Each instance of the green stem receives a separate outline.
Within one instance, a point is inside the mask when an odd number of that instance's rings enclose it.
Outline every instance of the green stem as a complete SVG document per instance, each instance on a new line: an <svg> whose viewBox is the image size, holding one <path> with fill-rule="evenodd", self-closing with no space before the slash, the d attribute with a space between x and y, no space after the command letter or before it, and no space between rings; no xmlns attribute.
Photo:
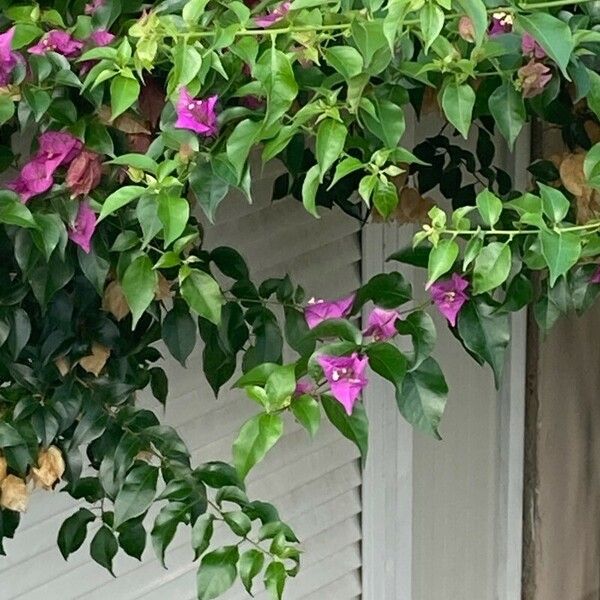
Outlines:
<svg viewBox="0 0 600 600"><path fill-rule="evenodd" d="M463 236L488 235L512 236L521 235L537 234L542 230L538 229L510 230L500 230L492 229L486 230L482 229L476 230L463 230L441 229L437 230L442 234L447 234L455 236L459 235ZM567 227L554 227L553 231L560 234L564 233L580 231L592 230L600 227L600 221L596 221L585 224Z"/></svg>
<svg viewBox="0 0 600 600"><path fill-rule="evenodd" d="M243 29L235 33L235 37L269 35L276 36L291 33L314 32L344 32L352 27L352 22L345 22L336 24L316 26L305 25L297 26L290 25L290 26L278 28ZM596 0L548 0L543 2L527 3L520 4L518 7L512 6L501 6L487 9L487 14L502 13L500 12L515 14L521 11L534 11L540 9L585 4ZM170 37L178 37L185 36L198 39L216 35L216 31L204 31L200 32L189 32L178 34L170 34ZM407 26L419 25L421 21L420 18L402 20L402 25ZM464 16L464 12L452 12L445 15L446 20L452 19ZM267 1L260 4L266 5Z"/></svg>

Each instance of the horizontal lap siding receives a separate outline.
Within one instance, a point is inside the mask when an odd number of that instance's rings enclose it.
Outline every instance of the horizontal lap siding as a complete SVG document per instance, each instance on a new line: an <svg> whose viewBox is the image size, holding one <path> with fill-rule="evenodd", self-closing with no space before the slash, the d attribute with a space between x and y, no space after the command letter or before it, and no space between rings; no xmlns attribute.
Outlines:
<svg viewBox="0 0 600 600"><path fill-rule="evenodd" d="M248 476L249 496L273 502L302 539L304 569L288 586L288 600L358 600L361 593L360 469L355 448L326 424L312 442L298 424L288 418L285 437L271 454ZM195 572L187 528L180 527L167 555L167 571L161 568L148 547L141 563L121 555L116 562L116 580L89 559L87 546L64 562L56 547L56 535L61 522L76 509L71 499L59 493L36 492L17 538L7 543L8 558L0 558L0 600L192 600L195 596ZM323 211L323 217L317 222L295 200L267 201L276 171L270 167L254 184L255 203L249 206L242 198L230 197L219 209L216 225L206 225L206 248L229 244L239 250L249 262L254 280L290 273L295 281L302 284L310 295L329 297L345 294L359 285L361 253L357 222L336 212ZM189 358L187 371L171 360L165 365L170 377L170 395L164 419L176 427L191 449L194 463L218 459L230 460L232 439L243 422L257 412L254 404L237 393L226 391L216 400L201 373L200 348ZM225 596L225 600L242 600L249 597L238 585ZM226 532L216 531L215 540L225 543L230 539ZM257 600L267 600L263 587L257 585Z"/></svg>

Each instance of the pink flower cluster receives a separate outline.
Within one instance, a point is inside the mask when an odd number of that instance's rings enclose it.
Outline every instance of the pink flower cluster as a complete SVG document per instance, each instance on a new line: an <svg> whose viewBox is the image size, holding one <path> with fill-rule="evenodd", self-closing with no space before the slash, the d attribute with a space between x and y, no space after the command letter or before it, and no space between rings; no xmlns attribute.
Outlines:
<svg viewBox="0 0 600 600"><path fill-rule="evenodd" d="M456 319L462 307L467 301L469 297L466 292L469 285L468 280L458 274L454 273L450 279L441 280L431 285L429 291L433 301L439 311L448 321L453 328L456 324Z"/></svg>
<svg viewBox="0 0 600 600"><path fill-rule="evenodd" d="M41 135L39 141L39 150L21 170L20 174L16 179L9 183L8 187L17 193L20 197L22 202L26 203L33 197L49 190L54 182L53 175L59 167L69 164L82 149L82 142L67 132L54 132L50 131Z"/></svg>
<svg viewBox="0 0 600 600"><path fill-rule="evenodd" d="M177 119L175 126L176 128L187 129L195 132L205 137L209 137L217 133L218 129L215 107L219 97L215 95L205 99L197 99L192 96L187 88L183 87L180 92L176 107Z"/></svg>
<svg viewBox="0 0 600 600"><path fill-rule="evenodd" d="M15 27L13 27L0 35L0 86L5 86L9 83L12 72L20 60L20 55L12 50L12 42L14 35Z"/></svg>
<svg viewBox="0 0 600 600"><path fill-rule="evenodd" d="M347 356L320 355L317 360L323 371L324 376L333 397L343 405L348 415L352 414L354 406L367 382L365 372L368 365L368 358L357 353ZM470 299L466 291L470 282L464 277L455 273L450 278L439 281L430 286L429 291L433 302L452 327L456 326L456 319L462 307ZM331 301L311 299L305 308L305 318L310 329L314 328L324 321L332 319L343 319L350 315L356 297L352 295ZM396 323L401 317L397 310L375 307L368 316L364 335L371 336L376 341L384 341L393 338L397 334ZM315 393L316 388L313 382L305 380L299 380L295 394L299 395Z"/></svg>
<svg viewBox="0 0 600 600"><path fill-rule="evenodd" d="M33 197L48 191L53 185L55 172L61 167L69 167L66 177L67 183L74 195L87 195L92 188L99 184L100 176L99 168L100 157L84 149L82 142L67 132L47 131L40 136L38 151L22 168L17 178L7 184L7 187L16 193L25 204ZM85 200L80 205L75 219L69 228L69 238L86 252L90 252L91 241L96 225L96 216Z"/></svg>
<svg viewBox="0 0 600 600"><path fill-rule="evenodd" d="M265 16L255 18L255 23L260 27L266 28L283 20L287 15L291 7L291 1L284 1Z"/></svg>
<svg viewBox="0 0 600 600"><path fill-rule="evenodd" d="M367 382L365 374L369 359L354 352L351 356L339 356L321 355L318 360L333 397L343 405L348 415L352 414L354 406ZM312 329L324 321L331 319L345 318L350 314L355 298L355 294L332 301L311 299L305 308L305 316L308 326ZM397 334L395 324L400 317L397 311L375 307L371 312L367 320L367 326L363 334L373 337L377 341L389 340ZM309 382L299 381L296 394L309 393L314 392L314 386Z"/></svg>
<svg viewBox="0 0 600 600"><path fill-rule="evenodd" d="M99 29L92 32L87 41L78 40L72 37L70 33L59 30L53 30L47 33L33 46L28 49L28 52L35 55L42 55L50 51L55 52L69 58L73 58L79 55L87 44L88 47L101 47L109 45L116 37L105 29ZM97 61L85 61L80 64L82 75L88 71L95 65Z"/></svg>

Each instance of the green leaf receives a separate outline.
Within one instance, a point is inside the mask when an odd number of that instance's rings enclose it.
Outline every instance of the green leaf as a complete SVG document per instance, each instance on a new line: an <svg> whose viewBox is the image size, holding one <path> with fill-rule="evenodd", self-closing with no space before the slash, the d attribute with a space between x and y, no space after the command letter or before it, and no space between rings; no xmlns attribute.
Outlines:
<svg viewBox="0 0 600 600"><path fill-rule="evenodd" d="M266 128L279 121L282 115L288 111L298 93L298 87L290 60L286 54L272 45L270 49L263 52L254 66L253 75L262 85L267 95L267 109L263 125Z"/></svg>
<svg viewBox="0 0 600 600"><path fill-rule="evenodd" d="M298 421L309 433L312 438L315 436L320 426L321 416L321 411L318 402L312 397L306 394L293 399L291 405L291 409L295 417Z"/></svg>
<svg viewBox="0 0 600 600"><path fill-rule="evenodd" d="M0 125L2 125L11 119L15 112L15 104L9 96L5 95L0 95Z"/></svg>
<svg viewBox="0 0 600 600"><path fill-rule="evenodd" d="M74 552L80 548L85 540L87 533L87 527L91 522L95 520L95 515L90 511L84 508L80 508L77 512L65 520L61 526L58 535L58 546L61 553L65 560Z"/></svg>
<svg viewBox="0 0 600 600"><path fill-rule="evenodd" d="M124 294L132 313L134 328L140 318L154 299L156 286L158 281L157 273L153 268L152 262L147 255L142 255L135 259L129 266L125 272L121 283Z"/></svg>
<svg viewBox="0 0 600 600"><path fill-rule="evenodd" d="M587 73L589 78L590 84L590 89L587 96L587 102L589 107L595 114L600 119L600 75L591 69L587 69Z"/></svg>
<svg viewBox="0 0 600 600"><path fill-rule="evenodd" d="M119 544L125 553L134 558L141 560L146 544L146 530L142 522L138 521L130 521L120 526L119 539Z"/></svg>
<svg viewBox="0 0 600 600"><path fill-rule="evenodd" d="M114 507L114 527L117 528L122 524L145 513L152 503L156 493L156 488L158 477L158 468L147 464L141 464L137 463L127 475L121 488L116 497Z"/></svg>
<svg viewBox="0 0 600 600"><path fill-rule="evenodd" d="M377 274L373 277L357 291L353 311L357 310L370 300L375 304L383 308L395 308L411 300L412 296L412 291L410 285L399 272Z"/></svg>
<svg viewBox="0 0 600 600"><path fill-rule="evenodd" d="M209 163L199 164L190 172L189 177L190 186L200 206L213 224L216 215L216 211L221 202L226 196L229 190L229 184L221 178L215 174L210 164Z"/></svg>
<svg viewBox="0 0 600 600"><path fill-rule="evenodd" d="M149 156L141 154L129 153L120 156L108 162L110 164L121 165L125 165L154 174L156 174L159 165Z"/></svg>
<svg viewBox="0 0 600 600"><path fill-rule="evenodd" d="M517 91L511 81L506 80L490 95L488 103L491 114L501 133L506 140L510 148L512 148L526 120L526 111L523 97L521 93Z"/></svg>
<svg viewBox="0 0 600 600"><path fill-rule="evenodd" d="M239 551L237 546L227 546L218 549L204 556L198 569L197 580L198 600L212 600L218 597L228 590L233 584L237 575L237 569L236 565L239 557Z"/></svg>
<svg viewBox="0 0 600 600"><path fill-rule="evenodd" d="M349 341L357 345L362 344L362 333L355 325L344 319L328 319L323 321L310 330L309 335L315 339L338 338Z"/></svg>
<svg viewBox="0 0 600 600"><path fill-rule="evenodd" d="M234 511L223 513L223 516L226 523L235 534L240 537L245 537L250 532L252 525L250 518L243 512L241 510L237 511Z"/></svg>
<svg viewBox="0 0 600 600"><path fill-rule="evenodd" d="M325 49L325 57L328 63L347 80L361 74L364 65L362 57L356 49L350 46L331 46Z"/></svg>
<svg viewBox="0 0 600 600"><path fill-rule="evenodd" d="M559 277L568 272L570 268L576 264L581 254L581 241L578 235L574 233L564 233L560 234L553 231L542 231L540 234L541 252L550 272L550 285L553 286Z"/></svg>
<svg viewBox="0 0 600 600"><path fill-rule="evenodd" d="M166 568L165 561L165 551L174 538L179 523L187 522L190 509L189 502L172 502L162 507L155 520L153 528L151 532L151 538L155 552L162 566Z"/></svg>
<svg viewBox="0 0 600 600"><path fill-rule="evenodd" d="M294 363L289 365L278 366L272 371L268 377L265 385L265 389L269 402L269 410L275 410L282 408L284 404L291 396L294 392L296 386L295 367Z"/></svg>
<svg viewBox="0 0 600 600"><path fill-rule="evenodd" d="M596 188L600 187L600 143L597 143L587 152L584 163L584 174L589 184Z"/></svg>
<svg viewBox="0 0 600 600"><path fill-rule="evenodd" d="M226 147L227 157L234 168L239 181L241 177L249 155L250 151L255 143L256 138L262 126L260 122L249 119L245 119L236 125L235 129L229 136L227 140Z"/></svg>
<svg viewBox="0 0 600 600"><path fill-rule="evenodd" d="M483 220L488 226L493 227L498 221L502 212L502 203L500 199L487 189L483 189L476 197L476 205Z"/></svg>
<svg viewBox="0 0 600 600"><path fill-rule="evenodd" d="M428 0L419 12L421 31L425 44L424 49L426 54L427 53L431 45L439 36L443 28L445 16L443 11L435 2Z"/></svg>
<svg viewBox="0 0 600 600"><path fill-rule="evenodd" d="M438 246L433 247L429 255L428 266L428 277L427 288L431 286L434 282L451 269L459 254L459 249L458 245L454 240L448 239L439 240Z"/></svg>
<svg viewBox="0 0 600 600"><path fill-rule="evenodd" d="M442 372L438 364L433 358L429 357L422 362L417 369L407 372L400 392L396 394L396 400L401 414L413 426L440 439L438 426L444 411L447 398L448 388Z"/></svg>
<svg viewBox="0 0 600 600"><path fill-rule="evenodd" d="M104 202L99 216L98 221L102 220L119 209L141 196L146 192L146 188L139 186L125 186L118 189L107 197Z"/></svg>
<svg viewBox="0 0 600 600"><path fill-rule="evenodd" d="M373 194L373 204L377 211L385 220L389 219L394 212L398 205L398 192L396 187L391 181L382 181L379 178Z"/></svg>
<svg viewBox="0 0 600 600"><path fill-rule="evenodd" d="M508 315L494 312L494 308L488 304L481 298L476 298L463 306L459 314L457 327L458 333L465 346L481 363L486 362L493 368L496 387L499 388L505 359L505 351L510 339Z"/></svg>
<svg viewBox="0 0 600 600"><path fill-rule="evenodd" d="M410 363L411 370L419 366L431 353L435 346L437 336L435 326L432 319L429 314L423 311L416 311L411 313L404 319L398 319L396 322L396 329L400 335L411 335L414 351Z"/></svg>
<svg viewBox="0 0 600 600"><path fill-rule="evenodd" d="M478 255L474 262L472 284L473 294L480 294L494 289L498 287L507 279L510 272L511 264L511 250L509 245L501 242L492 242L483 248Z"/></svg>
<svg viewBox="0 0 600 600"><path fill-rule="evenodd" d="M467 84L459 84L452 80L445 88L442 94L442 107L445 115L450 123L455 126L464 138L467 139L472 119L472 114L476 96L472 87Z"/></svg>
<svg viewBox="0 0 600 600"><path fill-rule="evenodd" d="M209 513L205 513L196 520L192 529L192 547L194 551L194 559L197 560L205 551L209 547L213 532L214 516Z"/></svg>
<svg viewBox="0 0 600 600"><path fill-rule="evenodd" d="M369 358L369 366L379 375L393 384L397 395L401 393L403 381L407 371L407 362L406 358L398 348L392 344L385 342L371 344L366 349L366 353Z"/></svg>
<svg viewBox="0 0 600 600"><path fill-rule="evenodd" d="M217 325L221 322L221 310L225 301L220 288L218 284L212 276L202 271L195 269L185 278L181 286L181 294L193 311Z"/></svg>
<svg viewBox="0 0 600 600"><path fill-rule="evenodd" d="M37 228L37 224L28 208L20 201L17 195L12 192L2 190L0 193L0 222L5 224L28 228Z"/></svg>
<svg viewBox="0 0 600 600"><path fill-rule="evenodd" d="M93 560L106 569L114 576L113 567L113 560L118 551L118 543L112 531L108 527L104 526L98 530L91 543L90 550L90 554Z"/></svg>
<svg viewBox="0 0 600 600"><path fill-rule="evenodd" d="M0 422L0 447L4 448L21 445L25 443L25 441L19 432L11 425L5 422Z"/></svg>
<svg viewBox="0 0 600 600"><path fill-rule="evenodd" d="M347 157L340 161L336 168L334 176L330 185L328 189L330 189L341 179L354 172L363 168L364 166L362 161L353 157Z"/></svg>
<svg viewBox="0 0 600 600"><path fill-rule="evenodd" d="M321 400L324 410L329 420L342 435L354 443L360 451L363 463L366 459L368 450L368 418L362 402L355 403L351 416L347 414L342 404L333 397L326 395L322 395Z"/></svg>
<svg viewBox="0 0 600 600"><path fill-rule="evenodd" d="M403 108L390 100L383 98L373 98L371 102L367 102L365 98L361 103L361 117L367 129L381 140L385 144L386 148L396 149L406 128L405 117Z"/></svg>
<svg viewBox="0 0 600 600"><path fill-rule="evenodd" d="M542 209L544 214L555 223L558 223L564 219L567 214L570 207L570 201L558 190L538 182L538 184L542 201Z"/></svg>
<svg viewBox="0 0 600 600"><path fill-rule="evenodd" d="M319 186L320 174L320 168L318 164L314 164L307 172L302 186L302 201L306 210L316 218L320 218L316 208L316 194Z"/></svg>
<svg viewBox="0 0 600 600"><path fill-rule="evenodd" d="M233 456L234 464L241 477L245 478L252 467L262 460L267 453L279 439L283 432L283 420L279 414L259 414L248 420L242 427L233 445Z"/></svg>
<svg viewBox="0 0 600 600"><path fill-rule="evenodd" d="M272 596L273 600L282 600L287 575L284 564L273 560L266 569L264 577L265 586Z"/></svg>
<svg viewBox="0 0 600 600"><path fill-rule="evenodd" d="M195 347L196 341L196 324L187 307L182 301L176 301L173 307L167 314L163 322L162 329L162 337L167 347L174 358L184 367L187 359Z"/></svg>
<svg viewBox="0 0 600 600"><path fill-rule="evenodd" d="M240 578L247 592L252 596L252 586L253 580L262 570L264 563L264 554L258 550L254 549L249 549L240 556L238 566Z"/></svg>
<svg viewBox="0 0 600 600"><path fill-rule="evenodd" d="M173 68L169 76L168 86L167 90L170 95L179 87L186 86L198 75L202 66L202 57L192 44L187 43L182 38L179 43L173 50Z"/></svg>
<svg viewBox="0 0 600 600"><path fill-rule="evenodd" d="M138 97L140 92L140 84L136 79L125 77L121 75L117 75L111 82L110 88L111 100L111 117L113 120L124 112L134 104Z"/></svg>
<svg viewBox="0 0 600 600"><path fill-rule="evenodd" d="M181 236L188 222L190 213L188 200L180 197L171 197L165 194L161 193L158 198L158 216L164 228L164 247L167 248L170 244Z"/></svg>
<svg viewBox="0 0 600 600"><path fill-rule="evenodd" d="M462 8L473 24L475 35L475 41L478 47L482 43L486 35L489 24L485 1L479 0L458 0L458 3Z"/></svg>
<svg viewBox="0 0 600 600"><path fill-rule="evenodd" d="M574 43L570 27L566 22L546 12L536 12L530 15L518 15L516 21L516 25L520 27L534 38L551 58L555 61L567 79L570 80L567 71L567 66L574 48Z"/></svg>
<svg viewBox="0 0 600 600"><path fill-rule="evenodd" d="M346 126L342 123L333 119L329 118L322 121L318 128L316 144L316 154L319 167L319 181L322 182L325 174L340 156L344 148L347 132Z"/></svg>

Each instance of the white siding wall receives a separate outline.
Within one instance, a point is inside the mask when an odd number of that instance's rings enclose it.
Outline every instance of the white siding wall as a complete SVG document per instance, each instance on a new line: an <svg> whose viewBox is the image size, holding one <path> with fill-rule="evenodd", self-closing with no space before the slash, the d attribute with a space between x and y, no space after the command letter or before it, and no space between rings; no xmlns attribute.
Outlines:
<svg viewBox="0 0 600 600"><path fill-rule="evenodd" d="M351 600L361 597L360 469L355 448L330 427L325 425L312 443L298 425L289 419L285 437L265 461L250 474L249 496L273 502L301 538L304 551L302 572L289 586L289 600ZM0 600L192 600L195 596L195 569L189 544L189 530L181 527L167 555L168 571L161 568L148 547L141 563L125 556L116 561L116 580L89 559L86 546L64 563L55 544L59 524L75 510L70 499L59 493L36 492L15 540L6 543L8 558L0 558ZM336 212L323 211L323 218L317 222L296 201L286 200L270 205L268 200L275 171L270 169L255 183L255 205L249 206L240 197L226 200L219 211L216 226L207 227L206 247L229 244L241 251L250 263L255 280L289 273L313 295L332 297L349 292L360 284L361 249L357 222ZM168 361L171 389L165 420L177 427L192 451L194 463L231 457L230 445L240 425L256 411L253 403L237 392L225 393L216 401L201 373L199 348L184 369L172 361ZM240 600L249 596L236 587L226 600Z"/></svg>

